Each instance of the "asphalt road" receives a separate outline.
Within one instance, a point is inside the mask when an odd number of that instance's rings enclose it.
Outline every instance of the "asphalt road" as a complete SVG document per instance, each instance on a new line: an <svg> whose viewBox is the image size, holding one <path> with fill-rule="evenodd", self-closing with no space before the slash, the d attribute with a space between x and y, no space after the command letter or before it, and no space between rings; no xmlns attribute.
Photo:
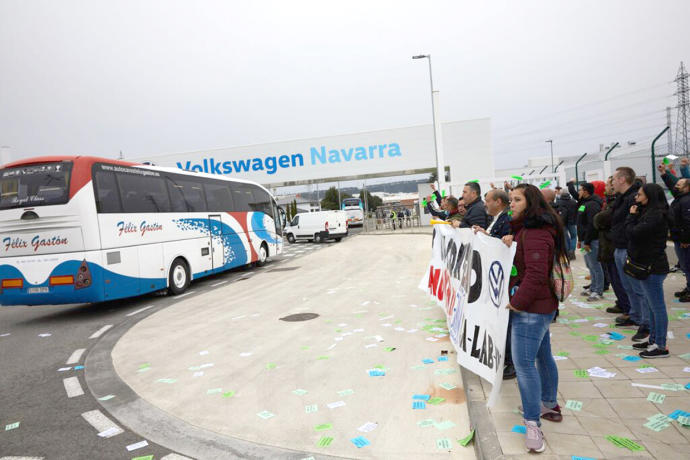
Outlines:
<svg viewBox="0 0 690 460"><path fill-rule="evenodd" d="M152 455L157 459L175 460L181 457L162 446L150 442L124 426L106 412L96 398L88 389L83 375L89 369L74 369L84 364L86 357L100 338L107 334L107 326L127 323L125 327L131 327L144 318L179 301L181 296L176 297L152 294L136 298L97 304L77 304L57 306L25 307L0 307L0 460L6 456L55 459L91 459L95 458L124 459ZM194 282L183 296L188 298L250 276L261 276L261 272L314 251L321 250L336 242L322 244L304 243L286 244L284 254L271 258L263 268L249 267L230 271ZM97 434L114 425L124 431L111 437L102 437ZM128 446L146 441L148 445L128 452ZM83 414L96 419L91 425ZM69 397L68 392L80 392L84 394ZM19 427L11 428L18 421Z"/></svg>

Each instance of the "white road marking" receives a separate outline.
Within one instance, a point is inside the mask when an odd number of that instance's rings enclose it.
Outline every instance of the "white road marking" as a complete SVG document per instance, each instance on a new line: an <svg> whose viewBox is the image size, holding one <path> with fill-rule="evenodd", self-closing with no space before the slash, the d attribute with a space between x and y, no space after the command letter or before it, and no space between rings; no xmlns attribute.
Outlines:
<svg viewBox="0 0 690 460"><path fill-rule="evenodd" d="M91 335L89 338L90 339L98 338L99 337L108 330L114 326L112 325L107 325L105 326L104 326L100 329Z"/></svg>
<svg viewBox="0 0 690 460"><path fill-rule="evenodd" d="M93 410L80 414L91 426L95 428L99 436L107 438L123 433L125 431L120 428L100 411L98 410Z"/></svg>
<svg viewBox="0 0 690 460"><path fill-rule="evenodd" d="M196 292L197 291L191 290L193 291L189 291L183 294L176 296L176 298L181 298Z"/></svg>
<svg viewBox="0 0 690 460"><path fill-rule="evenodd" d="M81 386L77 377L71 377L63 379L63 382L68 398L84 395L84 392Z"/></svg>
<svg viewBox="0 0 690 460"><path fill-rule="evenodd" d="M138 310L131 312L125 315L129 317L144 311L146 310L155 307L152 305L148 305L150 306L147 306Z"/></svg>
<svg viewBox="0 0 690 460"><path fill-rule="evenodd" d="M230 280L225 280L221 281L217 283L210 285L213 287L215 287L228 282Z"/></svg>
<svg viewBox="0 0 690 460"><path fill-rule="evenodd" d="M79 362L81 358L81 357L85 351L85 349L76 349L70 356L66 362L66 364L75 364Z"/></svg>

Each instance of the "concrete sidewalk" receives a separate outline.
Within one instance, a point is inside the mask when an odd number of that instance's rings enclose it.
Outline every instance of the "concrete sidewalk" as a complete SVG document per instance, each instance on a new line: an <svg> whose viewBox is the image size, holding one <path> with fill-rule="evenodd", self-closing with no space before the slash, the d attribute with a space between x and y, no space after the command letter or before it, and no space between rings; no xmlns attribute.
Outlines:
<svg viewBox="0 0 690 460"><path fill-rule="evenodd" d="M445 318L440 308L430 306L426 295L417 288L430 256L430 235L401 235L353 237L298 259L269 267L261 274L176 304L138 323L122 337L111 353L116 373L142 398L173 417L224 436L306 453L302 457L327 455L351 458L475 458L473 446L462 447L457 443L471 431L457 360L445 331ZM429 395L424 408L413 409L413 395Z"/></svg>
<svg viewBox="0 0 690 460"><path fill-rule="evenodd" d="M665 283L666 298L669 315L669 334L668 346L672 357L662 359L640 360L636 351L629 349L633 342L629 339L636 330L610 327L616 315L605 312L606 307L612 306L615 298L612 292L605 293L606 301L590 305L579 294L588 282L584 278L586 272L583 261L579 257L574 266L577 287L560 311L559 323L551 326L553 354L558 355L559 383L558 401L563 410L563 420L560 424L543 420L542 425L548 448L539 458L544 459L570 459L575 456L599 459L637 457L664 459L690 459L690 427L683 427L675 419L658 432L644 426L648 418L658 414L668 415L677 410L690 412L690 391L682 388L690 381L690 305L674 300L673 292L681 290L685 281L681 274L670 274ZM516 380L504 382L501 400L490 412L504 458L537 458L524 450L524 435L512 431L514 427L523 425L523 420L516 408L521 404ZM633 451L616 446L605 438L610 435L629 438L642 447L642 451ZM587 375L587 370L598 366L616 374L612 379ZM625 336L622 340L612 340L610 344L600 342L600 335L610 331L621 333ZM652 402L647 398L652 392L665 395L664 401ZM483 392L488 396L491 386L482 381ZM659 388L636 387L632 383L651 385ZM578 376L576 370L585 370L585 377ZM564 407L570 400L574 410Z"/></svg>

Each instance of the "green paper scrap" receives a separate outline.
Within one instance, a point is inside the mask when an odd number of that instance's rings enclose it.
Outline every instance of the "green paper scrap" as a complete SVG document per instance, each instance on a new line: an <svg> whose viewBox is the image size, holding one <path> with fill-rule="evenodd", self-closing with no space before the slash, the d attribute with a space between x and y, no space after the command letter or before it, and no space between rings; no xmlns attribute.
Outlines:
<svg viewBox="0 0 690 460"><path fill-rule="evenodd" d="M339 396L346 396L354 394L354 390L350 389L345 389L347 390L342 390L337 392Z"/></svg>
<svg viewBox="0 0 690 460"><path fill-rule="evenodd" d="M425 366L423 365L417 365L413 366L409 369L416 370L420 370L425 368Z"/></svg>
<svg viewBox="0 0 690 460"><path fill-rule="evenodd" d="M142 456L134 457L130 460L152 460L154 459L154 455L146 455L148 456Z"/></svg>
<svg viewBox="0 0 690 460"><path fill-rule="evenodd" d="M663 159L663 163L666 165L668 165L670 162L669 158L665 157Z"/></svg>
<svg viewBox="0 0 690 460"><path fill-rule="evenodd" d="M417 425L421 428L425 428L428 427L435 425L435 421L432 419L425 419L418 422L417 421Z"/></svg>
<svg viewBox="0 0 690 460"><path fill-rule="evenodd" d="M690 416L678 416L677 421L680 424L684 426L690 426Z"/></svg>
<svg viewBox="0 0 690 460"><path fill-rule="evenodd" d="M429 399L428 403L433 405L437 405L443 403L445 400L445 398L439 397L435 397L430 399Z"/></svg>
<svg viewBox="0 0 690 460"><path fill-rule="evenodd" d="M444 190L441 191L441 196L444 197L446 197L446 191Z"/></svg>
<svg viewBox="0 0 690 460"><path fill-rule="evenodd" d="M439 375L449 375L457 372L457 370L455 369L449 368L447 369L436 369L434 372L434 374Z"/></svg>
<svg viewBox="0 0 690 460"><path fill-rule="evenodd" d="M314 404L310 405L306 405L305 408L305 413L309 414L310 413L314 413L318 412L318 406L317 404Z"/></svg>
<svg viewBox="0 0 690 460"><path fill-rule="evenodd" d="M437 429L442 430L444 430L452 428L456 426L456 424L449 420L444 420L446 421L435 423L434 425Z"/></svg>
<svg viewBox="0 0 690 460"><path fill-rule="evenodd" d="M570 324L569 327L574 328L579 328L582 326L579 324Z"/></svg>
<svg viewBox="0 0 690 460"><path fill-rule="evenodd" d="M267 363L266 365L266 369L272 369L276 368L276 364L274 363Z"/></svg>
<svg viewBox="0 0 690 460"><path fill-rule="evenodd" d="M686 360L690 360L690 353L686 353L684 354L678 355L678 357L679 357Z"/></svg>
<svg viewBox="0 0 690 460"><path fill-rule="evenodd" d="M628 345L617 345L618 350L619 349L632 350L633 348L632 346Z"/></svg>
<svg viewBox="0 0 690 460"><path fill-rule="evenodd" d="M660 422L671 423L673 419L664 414L655 414L655 415L648 417L647 418L648 421L653 422Z"/></svg>
<svg viewBox="0 0 690 460"><path fill-rule="evenodd" d="M576 331L571 331L570 330L569 335L574 336L579 336L582 334Z"/></svg>
<svg viewBox="0 0 690 460"><path fill-rule="evenodd" d="M648 395L647 400L651 402L658 403L660 404L664 402L666 395L659 393L654 392L650 392Z"/></svg>
<svg viewBox="0 0 690 460"><path fill-rule="evenodd" d="M161 383L165 383L170 384L174 383L178 380L175 379L165 378L163 379L158 379L157 382Z"/></svg>
<svg viewBox="0 0 690 460"><path fill-rule="evenodd" d="M648 364L644 364L640 366L639 369L641 369L653 367L652 365Z"/></svg>
<svg viewBox="0 0 690 460"><path fill-rule="evenodd" d="M427 205L428 204L426 199L424 199L422 200L422 204L425 208Z"/></svg>
<svg viewBox="0 0 690 460"><path fill-rule="evenodd" d="M569 352L563 351L556 353L556 356L567 357L569 356Z"/></svg>
<svg viewBox="0 0 690 460"><path fill-rule="evenodd" d="M323 431L328 430L332 428L332 424L330 423L326 423L324 424L316 425L314 428L315 431Z"/></svg>
<svg viewBox="0 0 690 460"><path fill-rule="evenodd" d="M329 437L323 437L317 442L317 446L320 447L327 447L331 444L334 439L335 438Z"/></svg>
<svg viewBox="0 0 690 460"><path fill-rule="evenodd" d="M518 175L514 175L512 176L511 177L511 178L521 181L523 180L523 177Z"/></svg>
<svg viewBox="0 0 690 460"><path fill-rule="evenodd" d="M474 428L470 433L469 435L462 439L456 441L460 444L460 445L464 447L468 445L473 439L475 432Z"/></svg>
<svg viewBox="0 0 690 460"><path fill-rule="evenodd" d="M395 350L397 348L393 347L387 347L383 349L385 350L383 351L390 352L391 352Z"/></svg>
<svg viewBox="0 0 690 460"><path fill-rule="evenodd" d="M567 400L565 407L566 408L575 411L581 411L583 404L581 401L573 400Z"/></svg>
<svg viewBox="0 0 690 460"><path fill-rule="evenodd" d="M584 212L585 210L585 206L583 205L581 205L578 209L579 212Z"/></svg>
<svg viewBox="0 0 690 460"><path fill-rule="evenodd" d="M590 342L594 342L598 341L598 337L595 335L584 335L583 338L583 340Z"/></svg>
<svg viewBox="0 0 690 460"><path fill-rule="evenodd" d="M515 266L514 264L511 269L511 276L516 276L518 275L518 271L516 267Z"/></svg>
<svg viewBox="0 0 690 460"><path fill-rule="evenodd" d="M452 445L450 439L446 438L441 438L436 441L437 448L442 449L450 449Z"/></svg>
<svg viewBox="0 0 690 460"><path fill-rule="evenodd" d="M342 331L342 329L335 329L336 334L337 333L341 333Z"/></svg>
<svg viewBox="0 0 690 460"><path fill-rule="evenodd" d="M300 389L297 389L292 391L292 393L296 395L302 396L308 393L308 391L306 390Z"/></svg>
<svg viewBox="0 0 690 460"><path fill-rule="evenodd" d="M669 427L671 423L661 420L657 421L649 421L643 425L643 426L656 432L659 432Z"/></svg>
<svg viewBox="0 0 690 460"><path fill-rule="evenodd" d="M328 360L329 358L329 356L320 356L316 359L319 360Z"/></svg>
<svg viewBox="0 0 690 460"><path fill-rule="evenodd" d="M222 397L229 398L234 396L236 392L234 391L227 391L222 394Z"/></svg>
<svg viewBox="0 0 690 460"><path fill-rule="evenodd" d="M595 354L600 355L609 354L609 350L604 349L600 349L596 351L595 350Z"/></svg>
<svg viewBox="0 0 690 460"><path fill-rule="evenodd" d="M20 422L13 422L15 423L7 424L5 427L5 431L9 431L17 428L20 426Z"/></svg>
<svg viewBox="0 0 690 460"><path fill-rule="evenodd" d="M441 383L440 386L444 389L449 391L454 389L458 387L457 386L453 384L447 383Z"/></svg>
<svg viewBox="0 0 690 460"><path fill-rule="evenodd" d="M468 182L473 183L479 183L479 180L477 179L472 180L468 181Z"/></svg>
<svg viewBox="0 0 690 460"><path fill-rule="evenodd" d="M222 388L214 388L216 389L211 389L207 390L207 395L217 394L222 393Z"/></svg>
<svg viewBox="0 0 690 460"><path fill-rule="evenodd" d="M587 378L588 376L588 374L586 370L582 369L577 369L579 370L574 370L574 374L576 377L583 378Z"/></svg>
<svg viewBox="0 0 690 460"><path fill-rule="evenodd" d="M372 368L382 370L386 370L385 366L381 364L377 364Z"/></svg>
<svg viewBox="0 0 690 460"><path fill-rule="evenodd" d="M311 348L308 346L302 346L301 349L304 350L308 350Z"/></svg>
<svg viewBox="0 0 690 460"><path fill-rule="evenodd" d="M604 437L606 439L617 447L626 448L632 451L642 451L646 449L628 438L620 437L612 435Z"/></svg>
<svg viewBox="0 0 690 460"><path fill-rule="evenodd" d="M100 401L106 401L111 399L115 397L115 395L110 394L105 396L97 399Z"/></svg>
<svg viewBox="0 0 690 460"><path fill-rule="evenodd" d="M677 383L669 384L665 383L660 385L663 389L671 391L682 391L685 387L681 384L675 384Z"/></svg>
<svg viewBox="0 0 690 460"><path fill-rule="evenodd" d="M547 187L551 184L551 181L547 181L543 183L538 187L541 189L543 189Z"/></svg>
<svg viewBox="0 0 690 460"><path fill-rule="evenodd" d="M147 368L151 366L151 364L149 363L145 363L138 366L140 367L137 368L142 369Z"/></svg>
<svg viewBox="0 0 690 460"><path fill-rule="evenodd" d="M436 199L436 193L434 192L432 192L431 197L434 202Z"/></svg>
<svg viewBox="0 0 690 460"><path fill-rule="evenodd" d="M259 413L256 415L263 419L268 419L273 417L276 415L268 411L263 411Z"/></svg>

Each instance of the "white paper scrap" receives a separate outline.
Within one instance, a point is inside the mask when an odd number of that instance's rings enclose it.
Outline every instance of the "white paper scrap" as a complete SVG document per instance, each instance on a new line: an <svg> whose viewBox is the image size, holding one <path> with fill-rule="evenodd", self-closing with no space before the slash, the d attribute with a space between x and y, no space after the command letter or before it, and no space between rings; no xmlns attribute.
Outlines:
<svg viewBox="0 0 690 460"><path fill-rule="evenodd" d="M243 352L242 354L241 352L239 356L244 357L248 357L252 355L252 352Z"/></svg>
<svg viewBox="0 0 690 460"><path fill-rule="evenodd" d="M335 401L337 402L333 402L326 405L330 409L332 409L344 406L347 404L343 401Z"/></svg>
<svg viewBox="0 0 690 460"><path fill-rule="evenodd" d="M660 389L662 390L666 388L656 385L652 385L635 383L631 383L632 386L643 388Z"/></svg>
<svg viewBox="0 0 690 460"><path fill-rule="evenodd" d="M202 369L204 368L213 367L214 365L214 363L206 363L201 365L198 367Z"/></svg>
<svg viewBox="0 0 690 460"><path fill-rule="evenodd" d="M145 440L144 440L137 443L131 444L127 446L126 447L128 451L132 451L143 447L148 446L148 442Z"/></svg>
<svg viewBox="0 0 690 460"><path fill-rule="evenodd" d="M427 337L426 340L431 342L435 342L439 340L439 339L432 337Z"/></svg>
<svg viewBox="0 0 690 460"><path fill-rule="evenodd" d="M71 369L71 367L62 367L64 368L60 368L59 367L58 372L62 372L67 371Z"/></svg>
<svg viewBox="0 0 690 460"><path fill-rule="evenodd" d="M200 377L204 375L204 372L202 371L197 371L199 372L194 372L193 377L194 378Z"/></svg>
<svg viewBox="0 0 690 460"><path fill-rule="evenodd" d="M39 337L49 337L53 334L47 333L41 333L43 334L38 334Z"/></svg>
<svg viewBox="0 0 690 460"><path fill-rule="evenodd" d="M377 423L371 422L366 422L366 423L358 428L358 431L366 433L373 431L378 426Z"/></svg>
<svg viewBox="0 0 690 460"><path fill-rule="evenodd" d="M204 351L200 351L199 354L200 355L208 355L209 353L209 351L205 350Z"/></svg>
<svg viewBox="0 0 690 460"><path fill-rule="evenodd" d="M109 438L123 432L123 430L118 427L114 426L112 427L99 433L98 434L99 437Z"/></svg>
<svg viewBox="0 0 690 460"><path fill-rule="evenodd" d="M371 344L365 345L365 348L370 348L377 347L377 345L378 344L375 343Z"/></svg>
<svg viewBox="0 0 690 460"><path fill-rule="evenodd" d="M393 329L396 331L405 331L405 328L401 327L397 327Z"/></svg>
<svg viewBox="0 0 690 460"><path fill-rule="evenodd" d="M649 373L658 372L658 369L657 369L653 367L650 367L646 368L640 368L636 369L637 372L642 373Z"/></svg>
<svg viewBox="0 0 690 460"><path fill-rule="evenodd" d="M393 325L390 323L385 323L381 325L384 327L390 327Z"/></svg>
<svg viewBox="0 0 690 460"><path fill-rule="evenodd" d="M595 327L602 328L608 327L609 326L605 323L596 323L592 325Z"/></svg>
<svg viewBox="0 0 690 460"><path fill-rule="evenodd" d="M374 339L378 342L382 342L385 340L380 336L376 335L375 337L374 335Z"/></svg>
<svg viewBox="0 0 690 460"><path fill-rule="evenodd" d="M569 358L565 356L553 356L553 358L555 361L562 360L566 360Z"/></svg>
<svg viewBox="0 0 690 460"><path fill-rule="evenodd" d="M359 329L355 329L351 332L356 333L362 332L366 331L362 328L357 328Z"/></svg>
<svg viewBox="0 0 690 460"><path fill-rule="evenodd" d="M418 331L418 329L410 329L405 332L409 333L413 333Z"/></svg>

